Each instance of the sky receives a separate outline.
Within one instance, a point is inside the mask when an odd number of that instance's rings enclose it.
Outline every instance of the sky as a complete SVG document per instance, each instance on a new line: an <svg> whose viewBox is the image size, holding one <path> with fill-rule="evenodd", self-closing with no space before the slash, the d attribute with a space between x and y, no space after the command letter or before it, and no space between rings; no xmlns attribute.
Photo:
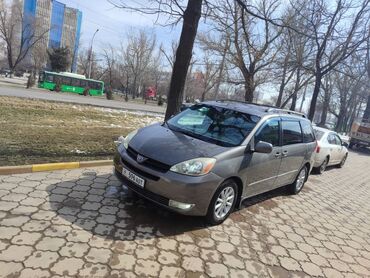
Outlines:
<svg viewBox="0 0 370 278"><path fill-rule="evenodd" d="M98 28L99 30L94 39L94 49L98 51L102 49L106 43L110 43L118 47L122 41L124 43L126 34L136 29L143 29L147 31L152 32L156 35L158 43L163 43L165 47L170 47L172 41L179 39L181 28L181 26L171 27L164 27L156 24L156 16L137 13L126 11L115 7L106 0L58 0L70 7L79 9L83 13L82 26L82 34L80 43L81 47L89 47L93 34ZM125 0L125 2L129 2L132 0Z"/></svg>

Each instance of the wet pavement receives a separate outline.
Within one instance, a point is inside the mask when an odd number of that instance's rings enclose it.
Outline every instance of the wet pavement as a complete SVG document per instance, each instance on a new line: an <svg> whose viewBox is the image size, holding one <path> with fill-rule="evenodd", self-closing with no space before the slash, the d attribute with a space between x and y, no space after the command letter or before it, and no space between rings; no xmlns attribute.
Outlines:
<svg viewBox="0 0 370 278"><path fill-rule="evenodd" d="M247 200L241 210L234 212L224 224L208 228L202 218L182 216L168 211L144 200L131 198L112 174L111 167L92 168L5 176L0 176L0 277L135 277L139 276L146 277L297 277L315 276L336 277L370 277L370 155L351 152L347 163L343 169L331 168L321 176L312 175L302 192L296 196L290 196L282 189Z"/></svg>

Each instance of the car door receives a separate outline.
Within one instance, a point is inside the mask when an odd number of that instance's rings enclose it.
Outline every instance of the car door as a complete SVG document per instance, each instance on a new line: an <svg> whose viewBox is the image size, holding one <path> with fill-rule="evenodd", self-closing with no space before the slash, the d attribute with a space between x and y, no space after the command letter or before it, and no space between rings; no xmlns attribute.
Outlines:
<svg viewBox="0 0 370 278"><path fill-rule="evenodd" d="M287 118L288 119L283 118L281 123L282 143L282 158L279 172L278 176L276 180L275 187L280 187L292 183L296 177L301 167L307 151L306 145L303 141L303 137L301 127L299 120Z"/></svg>
<svg viewBox="0 0 370 278"><path fill-rule="evenodd" d="M338 150L338 146L336 140L335 134L333 133L329 133L327 137L328 145L329 143L330 158L329 165L332 165L337 163L339 158Z"/></svg>
<svg viewBox="0 0 370 278"><path fill-rule="evenodd" d="M275 181L279 171L281 160L280 131L280 117L268 119L257 131L254 137L254 144L256 144L260 141L271 143L273 147L272 153L262 153L252 152L249 165L246 169L247 185L246 195L251 196L271 190L274 187Z"/></svg>
<svg viewBox="0 0 370 278"><path fill-rule="evenodd" d="M345 154L345 153L342 140L341 139L338 134L334 134L336 144L337 158L337 163L340 163L342 160Z"/></svg>

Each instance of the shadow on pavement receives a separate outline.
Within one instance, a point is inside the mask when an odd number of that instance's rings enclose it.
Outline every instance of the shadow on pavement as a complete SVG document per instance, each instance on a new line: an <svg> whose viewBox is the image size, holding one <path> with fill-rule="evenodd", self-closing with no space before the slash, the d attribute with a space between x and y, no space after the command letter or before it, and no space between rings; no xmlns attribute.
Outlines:
<svg viewBox="0 0 370 278"><path fill-rule="evenodd" d="M74 224L82 229L90 231L94 235L117 240L135 240L144 238L148 238L177 235L189 231L201 229L207 227L202 217L193 217L177 214L159 206L147 200L133 196L126 189L122 187L119 181L108 182L110 184L96 182L85 178L89 176L82 176L81 178L62 182L51 185L47 188L49 199L50 208L65 220ZM105 180L109 175L94 176L91 173L90 178L94 177L94 180Z"/></svg>
<svg viewBox="0 0 370 278"><path fill-rule="evenodd" d="M349 155L352 153L350 152L355 153L362 156L370 156L370 148L362 147L360 148L353 148L349 150Z"/></svg>
<svg viewBox="0 0 370 278"><path fill-rule="evenodd" d="M111 174L101 175L97 175L94 171L86 172L78 179L65 181L51 185L47 188L49 203L51 210L55 211L59 217L70 223L76 225L81 229L91 232L93 235L114 240L122 240L127 241L134 240L155 238L179 235L191 231L201 230L207 227L203 217L185 216L170 211L143 198L132 196L130 192L116 179L108 181L108 177L112 178ZM233 221L247 221L254 214L259 212L259 208L270 209L278 205L272 198L279 196L289 195L284 187L244 200L241 209L233 213L230 217ZM247 208L249 217L239 212Z"/></svg>

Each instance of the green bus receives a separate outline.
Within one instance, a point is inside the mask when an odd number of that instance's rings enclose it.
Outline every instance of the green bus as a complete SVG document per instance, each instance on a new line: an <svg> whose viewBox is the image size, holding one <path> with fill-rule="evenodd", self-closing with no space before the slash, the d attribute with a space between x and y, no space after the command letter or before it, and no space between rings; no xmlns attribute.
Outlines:
<svg viewBox="0 0 370 278"><path fill-rule="evenodd" d="M85 75L81 75L67 72L55 73L57 72L42 71L39 75L38 87L54 91L57 90L57 84L59 84L59 91L63 92L67 92L76 93L81 95L86 94L84 95L98 96L103 95L104 91L104 82L91 79L86 79Z"/></svg>

